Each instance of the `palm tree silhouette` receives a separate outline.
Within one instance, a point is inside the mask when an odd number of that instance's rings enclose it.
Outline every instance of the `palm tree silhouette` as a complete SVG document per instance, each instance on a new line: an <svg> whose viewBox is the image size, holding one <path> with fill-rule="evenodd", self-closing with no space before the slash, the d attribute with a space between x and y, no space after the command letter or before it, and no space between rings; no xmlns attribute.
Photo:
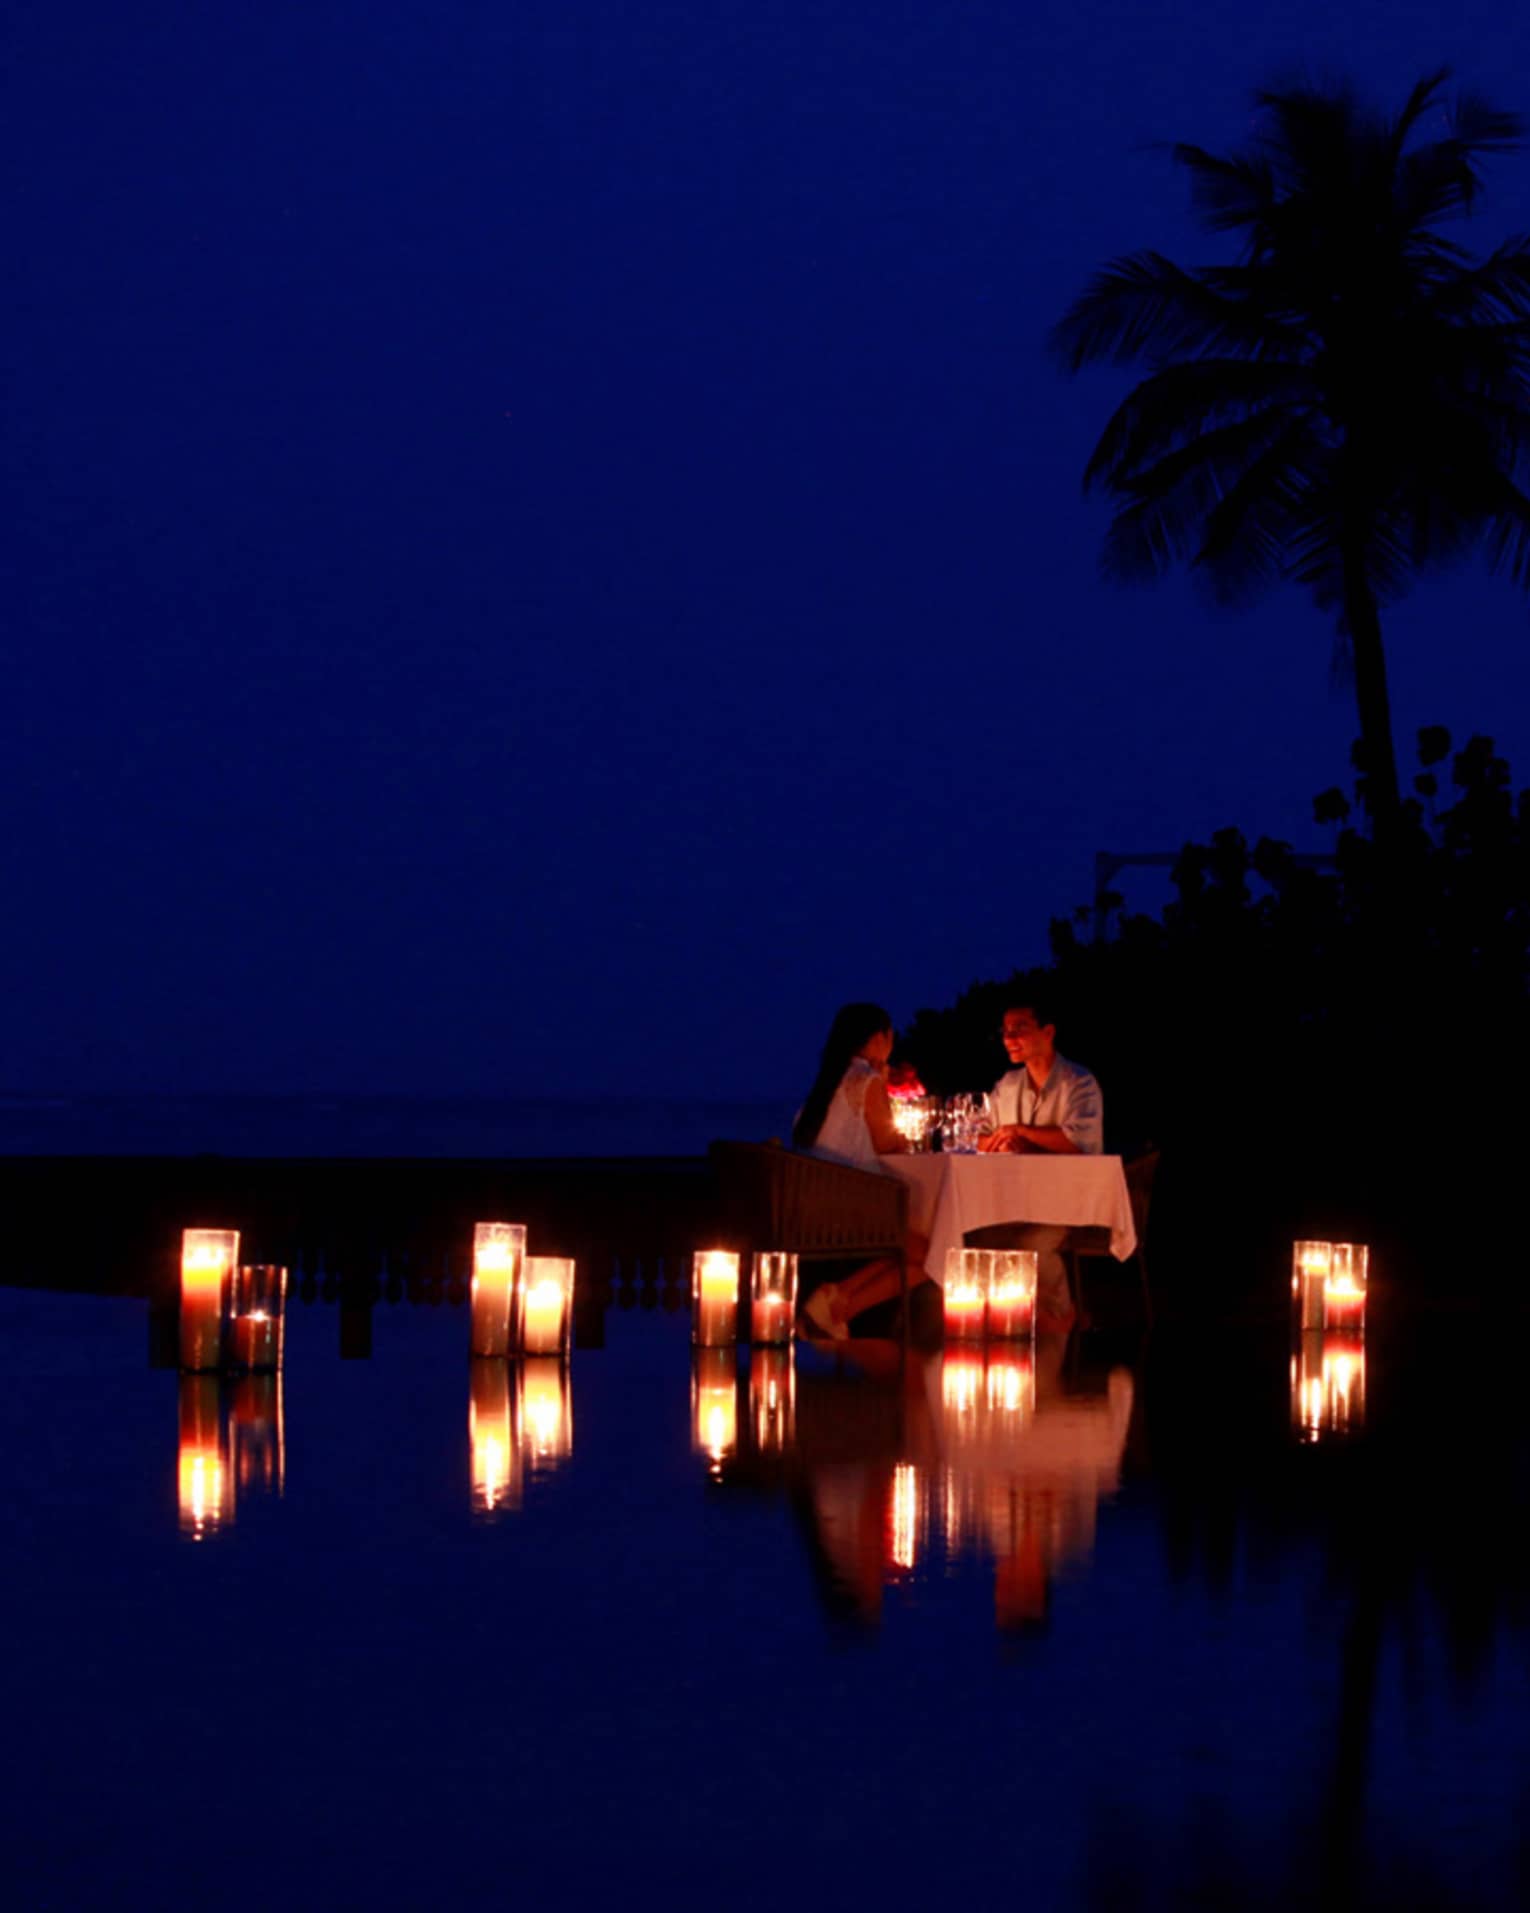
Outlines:
<svg viewBox="0 0 1530 1913"><path fill-rule="evenodd" d="M1481 158L1518 147L1524 122L1463 91L1447 113L1444 70L1420 80L1395 120L1363 112L1346 87L1303 87L1255 95L1263 127L1249 150L1226 158L1183 143L1170 150L1190 174L1194 209L1209 232L1245 235L1235 264L1184 268L1151 250L1112 260L1053 328L1051 345L1071 373L1100 360L1152 368L1111 417L1085 471L1085 489L1101 484L1119 502L1103 548L1104 573L1120 581L1157 577L1179 558L1200 570L1221 602L1247 602L1281 581L1301 583L1337 620L1340 658L1353 668L1365 800L1377 839L1389 837L1400 812L1380 614L1426 569L1483 548L1491 566L1530 586L1530 239L1514 238L1477 262L1434 227L1475 207Z"/></svg>

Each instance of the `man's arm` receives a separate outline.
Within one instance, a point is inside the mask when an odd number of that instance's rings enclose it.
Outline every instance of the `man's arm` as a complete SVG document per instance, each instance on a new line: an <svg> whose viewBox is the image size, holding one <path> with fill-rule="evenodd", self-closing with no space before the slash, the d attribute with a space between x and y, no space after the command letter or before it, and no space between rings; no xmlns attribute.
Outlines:
<svg viewBox="0 0 1530 1913"><path fill-rule="evenodd" d="M1078 1144L1063 1127L1055 1125L1029 1125L1016 1123L999 1128L980 1141L980 1148L986 1152L1078 1154L1083 1152Z"/></svg>

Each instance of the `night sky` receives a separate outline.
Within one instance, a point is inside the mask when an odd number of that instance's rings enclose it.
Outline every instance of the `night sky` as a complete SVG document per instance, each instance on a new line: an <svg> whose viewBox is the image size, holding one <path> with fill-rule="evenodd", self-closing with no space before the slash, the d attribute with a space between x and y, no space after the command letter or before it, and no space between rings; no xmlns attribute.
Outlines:
<svg viewBox="0 0 1530 1913"><path fill-rule="evenodd" d="M877 996L899 1017L1045 954L1047 919L1088 899L1098 848L1172 849L1229 822L1322 850L1310 797L1346 776L1353 706L1331 679L1332 630L1294 590L1248 615L1213 612L1184 580L1123 594L1096 574L1105 507L1080 497L1079 473L1126 375L1062 379L1044 354L1045 330L1105 258L1150 245L1190 263L1226 254L1188 222L1183 181L1156 142L1243 143L1256 85L1338 68L1391 108L1435 64L1530 112L1530 36L1507 0L1286 4L1251 15L1220 0L946 0L265 0L220 6L12 0L4 32L3 565L6 673L0 732L6 934L0 940L0 1089L745 1094L802 1088L836 1003ZM1424 721L1492 732L1530 782L1530 606L1477 570L1432 583L1388 624L1399 744ZM1530 225L1530 154L1497 163L1473 247Z"/></svg>

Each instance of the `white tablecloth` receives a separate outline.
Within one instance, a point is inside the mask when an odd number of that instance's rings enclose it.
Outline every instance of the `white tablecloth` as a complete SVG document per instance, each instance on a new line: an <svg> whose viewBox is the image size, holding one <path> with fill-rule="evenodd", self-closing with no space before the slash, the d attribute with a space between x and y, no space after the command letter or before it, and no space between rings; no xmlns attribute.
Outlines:
<svg viewBox="0 0 1530 1913"><path fill-rule="evenodd" d="M880 1164L910 1184L910 1227L931 1237L927 1272L937 1283L943 1280L947 1249L961 1246L965 1232L1006 1222L1102 1227L1110 1231L1110 1252L1123 1261L1135 1251L1136 1239L1122 1162L1120 1156L995 1155L883 1155Z"/></svg>

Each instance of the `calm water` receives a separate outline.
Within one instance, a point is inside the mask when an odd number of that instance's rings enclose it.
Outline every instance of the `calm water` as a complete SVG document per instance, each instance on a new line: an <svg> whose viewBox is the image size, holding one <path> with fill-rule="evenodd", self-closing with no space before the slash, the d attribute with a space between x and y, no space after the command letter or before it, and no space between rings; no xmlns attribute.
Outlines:
<svg viewBox="0 0 1530 1913"><path fill-rule="evenodd" d="M787 1134L797 1098L720 1101L680 1101L635 1097L592 1100L448 1097L304 1096L71 1097L0 1094L0 1156L189 1155L308 1157L518 1157L701 1154L715 1136L756 1139Z"/></svg>
<svg viewBox="0 0 1530 1913"><path fill-rule="evenodd" d="M854 1357L692 1366L685 1315L616 1290L602 1348L576 1350L570 1372L469 1369L464 1307L379 1305L369 1361L341 1361L335 1307L293 1307L284 1383L224 1392L149 1367L145 1304L0 1289L0 1486L10 1539L4 1580L5 1868L13 1907L326 1906L579 1905L643 1889L676 1905L1144 1907L1289 1905L1518 1906L1529 1883L1530 1660L1518 1535L1526 1509L1527 1453L1513 1356L1480 1329L1375 1324L1366 1357L1310 1350L1294 1385L1285 1337L1266 1333L962 1360L868 1345Z"/></svg>

